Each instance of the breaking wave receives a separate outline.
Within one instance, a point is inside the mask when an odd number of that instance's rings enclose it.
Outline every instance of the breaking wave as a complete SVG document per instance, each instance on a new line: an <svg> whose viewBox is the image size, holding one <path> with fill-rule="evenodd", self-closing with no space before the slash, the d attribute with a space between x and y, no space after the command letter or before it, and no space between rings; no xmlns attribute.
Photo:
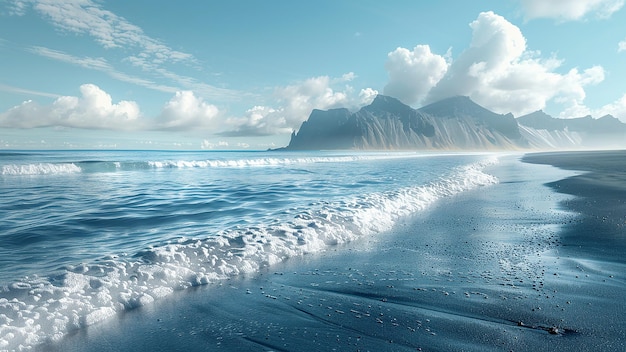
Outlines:
<svg viewBox="0 0 626 352"><path fill-rule="evenodd" d="M232 168L285 166L302 164L323 163L340 163L371 160L391 159L413 157L424 157L419 154L398 154L392 155L383 154L379 155L339 156L317 157L252 158L233 159L181 160L135 161L115 161L82 160L62 163L7 164L2 166L0 175L10 176L55 175L79 173L83 172L88 173L164 169L207 168Z"/></svg>
<svg viewBox="0 0 626 352"><path fill-rule="evenodd" d="M61 163L57 164L53 163L38 163L36 164L15 164L3 165L1 171L0 175L39 175L62 174L80 173L82 169L74 163Z"/></svg>
<svg viewBox="0 0 626 352"><path fill-rule="evenodd" d="M42 342L59 340L69 332L103 321L122 311L149 304L178 290L219 281L245 273L253 273L291 257L322 251L332 246L389 230L403 217L426 208L437 200L479 187L497 183L497 178L483 172L484 168L498 161L495 157L484 161L456 168L431 183L384 192L359 195L333 202L315 202L304 208L288 209L286 220L276 220L251 226L236 226L201 238L183 239L146 249L133 255L107 256L96 261L67 267L62 274L52 277L30 277L0 288L0 349L18 350L27 349ZM290 159L268 159L256 161L270 165L275 162L323 162L328 158ZM80 171L80 167L63 165L68 170Z"/></svg>

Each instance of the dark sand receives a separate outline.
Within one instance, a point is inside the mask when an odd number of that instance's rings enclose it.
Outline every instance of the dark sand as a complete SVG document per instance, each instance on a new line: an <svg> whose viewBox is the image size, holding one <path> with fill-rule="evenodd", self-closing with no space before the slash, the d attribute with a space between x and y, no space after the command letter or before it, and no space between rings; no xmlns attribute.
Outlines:
<svg viewBox="0 0 626 352"><path fill-rule="evenodd" d="M626 151L591 151L586 152L551 153L531 154L524 157L525 162L541 164L550 164L565 169L586 171L580 175L549 183L549 186L558 192L578 196L574 199L564 203L565 207L581 214L578 223L567 227L565 232L562 236L565 245L579 246L578 250L585 255L603 261L615 261L622 264L626 262Z"/></svg>
<svg viewBox="0 0 626 352"><path fill-rule="evenodd" d="M579 167L576 160L595 161L584 167L598 171L602 178L587 175L554 182L572 174L552 167L516 162L515 158L505 159L492 171L502 183L440 201L433 207L400 224L392 232L334 248L324 253L291 259L266 271L247 278L238 278L177 293L170 297L70 335L60 342L43 346L38 350L53 351L213 351L416 351L626 351L626 290L624 246L624 167L619 162L625 154L610 154L615 162L612 170L596 153L593 157L558 154L526 157L528 161L545 163L570 162ZM552 192L546 185L547 181L556 190L582 198Z"/></svg>

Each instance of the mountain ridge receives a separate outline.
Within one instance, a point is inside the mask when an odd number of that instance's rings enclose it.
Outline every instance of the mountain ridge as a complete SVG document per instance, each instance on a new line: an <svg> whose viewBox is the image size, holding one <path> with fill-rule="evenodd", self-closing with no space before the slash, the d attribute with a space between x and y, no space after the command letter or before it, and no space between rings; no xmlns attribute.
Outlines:
<svg viewBox="0 0 626 352"><path fill-rule="evenodd" d="M435 102L418 109L414 109L395 98L378 94L372 102L353 113L344 108L325 110L314 110L297 132L293 131L289 145L280 149L293 150L354 149L361 150L420 150L424 149L467 150L495 150L560 149L593 146L608 136L618 145L626 140L626 126L613 116L608 115L596 120L589 117L567 120L553 118L540 110L516 119L512 114L498 114L476 103L466 96L455 96Z"/></svg>

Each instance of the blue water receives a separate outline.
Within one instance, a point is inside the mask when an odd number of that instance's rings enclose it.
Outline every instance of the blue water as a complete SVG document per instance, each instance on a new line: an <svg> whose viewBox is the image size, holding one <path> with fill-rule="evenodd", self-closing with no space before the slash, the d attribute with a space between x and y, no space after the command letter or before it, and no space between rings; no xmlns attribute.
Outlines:
<svg viewBox="0 0 626 352"><path fill-rule="evenodd" d="M4 151L0 156L0 349L30 346L49 339L58 339L71 330L96 323L124 310L150 303L176 290L217 281L244 273L251 273L291 257L325 250L337 244L388 231L402 218L427 207L440 198L497 182L495 178L483 172L485 166L495 162L493 156L486 154L456 154L332 152L205 152L123 151Z"/></svg>

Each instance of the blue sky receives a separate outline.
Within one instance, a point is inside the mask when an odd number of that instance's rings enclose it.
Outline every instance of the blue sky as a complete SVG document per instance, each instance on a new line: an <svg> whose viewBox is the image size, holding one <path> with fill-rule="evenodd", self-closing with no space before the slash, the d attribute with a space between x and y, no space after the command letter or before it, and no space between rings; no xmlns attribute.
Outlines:
<svg viewBox="0 0 626 352"><path fill-rule="evenodd" d="M291 131L298 128L312 110L345 107L356 109L370 102L376 94L391 95L416 108L452 95L467 95L480 104L495 111L519 116L541 109L555 117L567 118L611 114L626 123L626 19L625 0L543 0L339 1L329 0L307 1L278 0L270 1L183 1L6 0L0 3L0 149L94 148L167 149L264 149L287 145Z"/></svg>

